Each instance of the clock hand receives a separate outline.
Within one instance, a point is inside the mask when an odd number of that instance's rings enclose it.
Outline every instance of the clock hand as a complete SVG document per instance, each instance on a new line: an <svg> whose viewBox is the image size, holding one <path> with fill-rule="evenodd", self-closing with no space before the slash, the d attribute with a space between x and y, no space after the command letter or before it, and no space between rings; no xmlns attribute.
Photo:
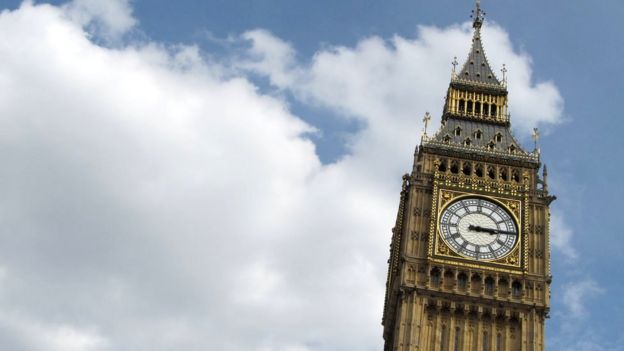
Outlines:
<svg viewBox="0 0 624 351"><path fill-rule="evenodd" d="M479 226L469 225L468 228L469 230L473 230L479 232L486 232L492 234L496 234L498 230L494 229L486 228Z"/></svg>
<svg viewBox="0 0 624 351"><path fill-rule="evenodd" d="M516 232L500 230L496 229L486 228L479 226L469 225L467 229L472 230L479 232L486 232L493 235L498 234L516 235L517 233Z"/></svg>
<svg viewBox="0 0 624 351"><path fill-rule="evenodd" d="M497 233L502 234L513 235L517 235L517 232L510 231L498 230L497 229Z"/></svg>

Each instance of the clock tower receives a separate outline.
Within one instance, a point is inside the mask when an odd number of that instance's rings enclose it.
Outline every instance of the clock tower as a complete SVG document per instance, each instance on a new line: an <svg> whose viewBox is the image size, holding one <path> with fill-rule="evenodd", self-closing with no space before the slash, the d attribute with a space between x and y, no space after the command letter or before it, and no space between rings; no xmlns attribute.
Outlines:
<svg viewBox="0 0 624 351"><path fill-rule="evenodd" d="M429 114L425 118L425 132L416 150L412 173L404 175L397 219L392 235L383 319L385 351L544 351L544 322L549 313L550 281L549 205L556 198L548 194L546 166L540 175L541 162L537 144L538 132L534 130L535 150L528 152L520 145L511 132L505 69L501 81L493 72L485 55L481 33L484 15L478 0L473 15L474 32L471 49L461 70L454 69L443 109L441 126L434 136L427 135L426 130Z"/></svg>

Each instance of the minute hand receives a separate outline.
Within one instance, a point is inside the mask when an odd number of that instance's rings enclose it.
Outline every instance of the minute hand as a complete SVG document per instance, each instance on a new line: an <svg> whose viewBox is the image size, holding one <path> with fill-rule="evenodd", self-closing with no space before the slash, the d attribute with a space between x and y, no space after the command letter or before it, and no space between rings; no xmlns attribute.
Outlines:
<svg viewBox="0 0 624 351"><path fill-rule="evenodd" d="M508 231L496 229L486 228L479 226L477 226L469 225L468 230L473 230L479 232L486 232L493 235L497 234L501 234L516 235L517 233L512 231Z"/></svg>

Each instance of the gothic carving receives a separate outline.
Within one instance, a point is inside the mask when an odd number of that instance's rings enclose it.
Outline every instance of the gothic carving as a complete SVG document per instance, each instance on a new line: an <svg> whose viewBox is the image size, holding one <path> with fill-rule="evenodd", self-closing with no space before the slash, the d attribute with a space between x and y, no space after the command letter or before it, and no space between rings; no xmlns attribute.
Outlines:
<svg viewBox="0 0 624 351"><path fill-rule="evenodd" d="M539 180L540 159L538 153L525 151L512 136L507 111L507 92L505 80L499 81L492 72L483 52L480 33L483 16L478 1L473 23L475 32L469 58L462 69L454 72L449 87L440 129L435 135L424 135L416 152L412 174L403 178L397 218L392 235L383 322L386 351L440 350L544 350L543 324L549 313L550 282L549 241L549 205L554 197L548 194L545 171L543 181ZM462 203L465 213L455 209L445 212L457 215L455 220L441 219L444 209ZM483 219L484 199L492 204L491 219ZM449 230L465 218L461 232ZM441 237L441 227L446 228L445 236ZM472 242L477 249L466 249ZM507 249L493 254L500 246Z"/></svg>

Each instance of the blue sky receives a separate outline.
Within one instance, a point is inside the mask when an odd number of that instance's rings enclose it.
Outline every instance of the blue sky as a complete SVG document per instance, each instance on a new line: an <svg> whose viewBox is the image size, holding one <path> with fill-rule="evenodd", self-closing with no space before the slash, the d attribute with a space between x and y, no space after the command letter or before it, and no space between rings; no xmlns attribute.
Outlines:
<svg viewBox="0 0 624 351"><path fill-rule="evenodd" d="M2 0L0 22L0 108L4 194L1 219L7 229L0 237L6 244L0 253L0 313L0 348L19 350L126 350L188 349L257 350L378 350L381 344L380 320L389 236L397 205L401 174L410 170L410 157L419 139L422 114L432 111L436 129L454 54L462 62L469 44L472 1L303 1L269 0L242 1L88 0L37 2L20 6L20 1ZM623 321L621 234L617 200L624 195L616 176L621 172L619 103L624 99L620 86L624 5L621 1L539 1L483 0L488 23L484 31L485 49L497 72L504 61L509 69L512 124L526 148L532 145L528 131L537 124L542 131L542 160L548 165L551 190L559 198L553 205L553 268L552 313L547 325L549 350L621 350ZM359 311L364 303L371 311L355 313L358 321L347 321L339 311ZM131 335L123 329L144 330L145 335Z"/></svg>

